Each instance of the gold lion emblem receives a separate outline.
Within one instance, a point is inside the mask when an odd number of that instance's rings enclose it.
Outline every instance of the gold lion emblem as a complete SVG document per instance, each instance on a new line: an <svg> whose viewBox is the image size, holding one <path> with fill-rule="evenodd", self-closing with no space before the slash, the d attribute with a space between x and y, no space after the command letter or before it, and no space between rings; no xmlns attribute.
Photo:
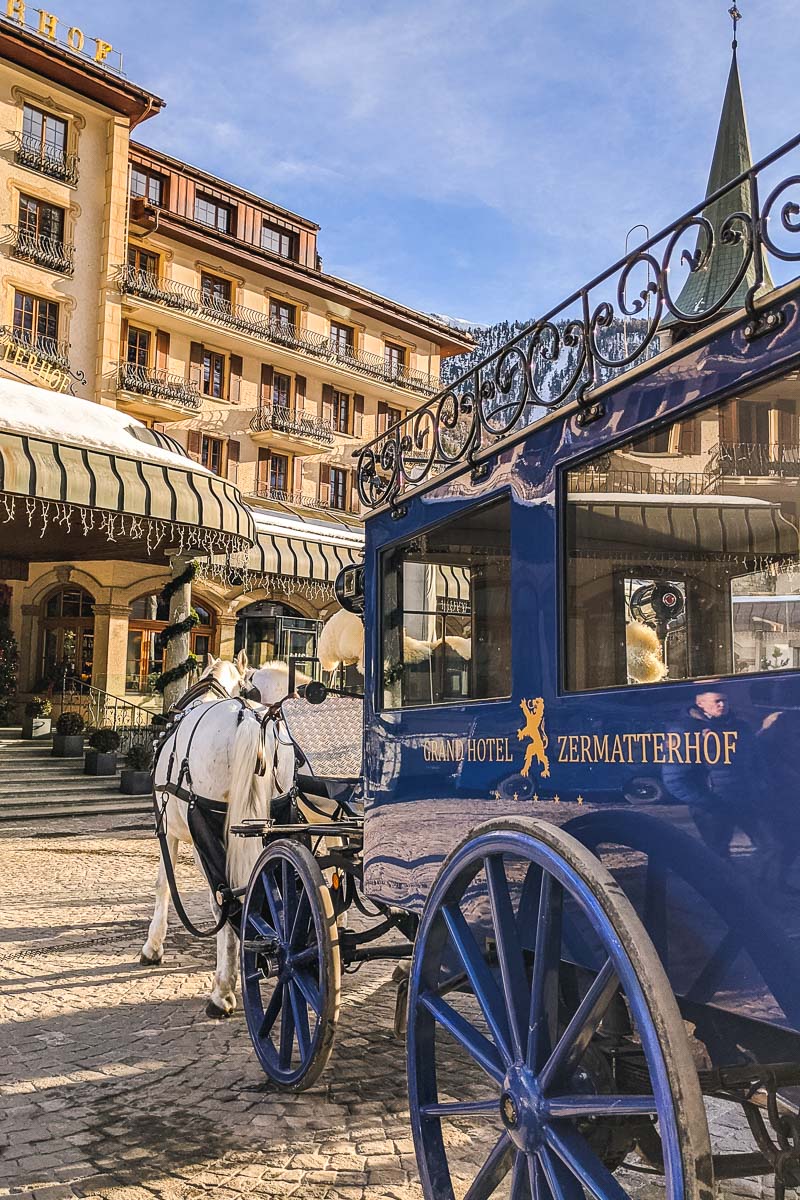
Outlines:
<svg viewBox="0 0 800 1200"><path fill-rule="evenodd" d="M518 730L517 736L519 741L530 739L530 743L526 749L524 764L521 771L522 776L527 777L533 762L535 758L542 769L541 774L544 779L550 776L549 761L546 751L548 740L544 725L544 701L541 696L529 701L522 700L520 705L525 721L524 726Z"/></svg>

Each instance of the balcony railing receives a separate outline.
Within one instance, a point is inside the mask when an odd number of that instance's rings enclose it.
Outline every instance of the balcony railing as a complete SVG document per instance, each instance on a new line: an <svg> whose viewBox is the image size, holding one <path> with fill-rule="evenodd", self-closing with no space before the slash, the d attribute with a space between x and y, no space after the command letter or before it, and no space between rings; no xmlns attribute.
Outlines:
<svg viewBox="0 0 800 1200"><path fill-rule="evenodd" d="M769 477L778 476L800 478L800 445L768 443L722 442L716 448L716 460L719 473L724 476Z"/></svg>
<svg viewBox="0 0 800 1200"><path fill-rule="evenodd" d="M65 275L72 275L74 271L74 246L54 237L40 235L23 226L7 224L6 229L10 235L12 256L24 261L31 262Z"/></svg>
<svg viewBox="0 0 800 1200"><path fill-rule="evenodd" d="M65 341L26 330L7 326L0 326L0 340L5 343L10 343L21 348L43 360L66 371L70 371L69 356L69 343Z"/></svg>
<svg viewBox="0 0 800 1200"><path fill-rule="evenodd" d="M196 410L202 405L198 385L164 369L146 367L133 363L123 362L118 365L117 386L121 390L172 404L180 407Z"/></svg>
<svg viewBox="0 0 800 1200"><path fill-rule="evenodd" d="M76 185L78 181L78 155L70 154L30 134L15 134L15 161L20 165L72 185Z"/></svg>
<svg viewBox="0 0 800 1200"><path fill-rule="evenodd" d="M568 473L568 491L573 493L600 494L605 493L683 495L715 494L717 490L717 480L701 472L652 472L629 470L618 470L596 471L587 470Z"/></svg>
<svg viewBox="0 0 800 1200"><path fill-rule="evenodd" d="M199 289L126 266L119 268L119 283L122 291L194 316L212 320L235 332L250 336L336 364L384 383L433 395L439 386L439 380L424 373L388 363L379 355L349 347L344 347L319 333L288 323L271 320L266 314L216 297Z"/></svg>
<svg viewBox="0 0 800 1200"><path fill-rule="evenodd" d="M298 507L315 510L325 510L327 506L317 497L303 493L292 492L272 486L268 481L257 480L252 488L252 494L262 499L270 500Z"/></svg>
<svg viewBox="0 0 800 1200"><path fill-rule="evenodd" d="M331 423L314 415L294 411L284 405L260 405L253 415L250 421L251 432L264 432L275 431L315 441L325 445L332 445L334 438L334 431Z"/></svg>

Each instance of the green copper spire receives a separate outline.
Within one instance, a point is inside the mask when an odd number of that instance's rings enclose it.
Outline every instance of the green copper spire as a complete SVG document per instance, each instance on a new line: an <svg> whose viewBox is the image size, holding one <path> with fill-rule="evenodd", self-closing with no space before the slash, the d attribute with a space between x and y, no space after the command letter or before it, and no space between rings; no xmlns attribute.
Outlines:
<svg viewBox="0 0 800 1200"><path fill-rule="evenodd" d="M726 244L719 241L720 230L727 218L737 211L750 212L749 190L746 183L742 183L704 210L703 214L711 223L715 232L715 245L709 260L701 270L689 274L675 303L682 312L693 314L708 310L727 289L741 266L744 247L742 243ZM735 3L730 10L734 28L731 63L706 193L707 197L753 165L738 67L736 28L740 15ZM747 291L755 281L755 268L752 262L745 275L723 311L732 311L743 306ZM765 263L764 287L769 290L773 285ZM701 249L707 243L702 231L698 236L696 249ZM669 314L663 324L673 324L681 319ZM732 228L742 230L742 222L736 222Z"/></svg>

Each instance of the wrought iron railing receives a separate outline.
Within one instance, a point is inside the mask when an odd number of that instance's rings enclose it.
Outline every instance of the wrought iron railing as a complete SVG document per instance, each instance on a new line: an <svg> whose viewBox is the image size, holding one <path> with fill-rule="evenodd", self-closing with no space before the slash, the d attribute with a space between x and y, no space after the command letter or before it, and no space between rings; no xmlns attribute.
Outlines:
<svg viewBox="0 0 800 1200"><path fill-rule="evenodd" d="M660 344L665 318L685 329L698 328L744 300L746 341L781 327L782 313L757 303L769 277L768 255L785 262L800 262L800 250L788 248L789 236L800 233L800 175L783 160L800 145L799 135L712 194L665 229L650 238L468 370L427 403L358 451L358 489L367 508L398 501L399 496L466 462L478 471L499 440L522 431L552 409L577 401L575 419L579 428L604 414L604 406L595 393L599 385L617 382L628 368L646 361ZM703 302L702 294L691 311L682 311L677 302L686 279L712 268L723 251L728 271L722 284ZM631 346L604 345L604 335L617 324L634 319L638 327Z"/></svg>
<svg viewBox="0 0 800 1200"><path fill-rule="evenodd" d="M158 730L153 726L154 712L96 687L76 678L66 678L54 693L52 699L54 719L63 712L78 712L84 719L86 726L92 728L111 728L121 735L121 752L125 752L135 743L145 743L153 738Z"/></svg>
<svg viewBox="0 0 800 1200"><path fill-rule="evenodd" d="M37 356L42 360L69 371L69 342L12 326L0 326L0 339L5 343L11 343Z"/></svg>
<svg viewBox="0 0 800 1200"><path fill-rule="evenodd" d="M271 486L268 481L256 480L251 493L261 498L295 506L315 510L326 510L327 506L317 497L300 492L295 492Z"/></svg>
<svg viewBox="0 0 800 1200"><path fill-rule="evenodd" d="M166 369L145 367L134 363L123 362L118 365L117 378L117 386L121 390L166 402L181 407L195 410L201 407L201 399L198 384L187 380L182 376L168 372Z"/></svg>
<svg viewBox="0 0 800 1200"><path fill-rule="evenodd" d="M250 428L252 432L276 431L311 440L330 446L334 439L334 431L331 423L315 415L295 411L286 406L263 404L255 411L250 421Z"/></svg>
<svg viewBox="0 0 800 1200"><path fill-rule="evenodd" d="M720 442L714 449L713 454L718 473L723 476L769 477L774 476L791 477L795 478L800 476L800 445L791 445L776 443Z"/></svg>
<svg viewBox="0 0 800 1200"><path fill-rule="evenodd" d="M74 271L74 245L65 243L60 238L40 235L24 226L16 225L5 225L10 237L12 254L19 259L34 263L65 275L72 275Z"/></svg>
<svg viewBox="0 0 800 1200"><path fill-rule="evenodd" d="M206 291L127 266L121 266L118 273L120 287L123 292L203 318L212 320L235 332L254 337L304 353L370 377L378 381L432 395L440 384L437 378L404 366L395 366L376 354L362 350L343 346L322 334L285 322L273 320L266 314L219 298Z"/></svg>
<svg viewBox="0 0 800 1200"><path fill-rule="evenodd" d="M78 156L67 152L33 135L17 133L14 135L15 153L15 161L21 166L37 171L50 177L75 186L78 181Z"/></svg>
<svg viewBox="0 0 800 1200"><path fill-rule="evenodd" d="M594 471L588 470L569 472L567 480L568 491L574 493L601 494L620 493L624 494L671 495L690 495L713 494L718 490L718 481L704 472L681 472L620 470Z"/></svg>

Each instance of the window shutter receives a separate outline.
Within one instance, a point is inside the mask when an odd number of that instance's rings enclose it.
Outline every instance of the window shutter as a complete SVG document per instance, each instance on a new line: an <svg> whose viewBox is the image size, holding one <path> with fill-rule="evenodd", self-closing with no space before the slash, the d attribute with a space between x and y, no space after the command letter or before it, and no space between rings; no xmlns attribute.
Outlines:
<svg viewBox="0 0 800 1200"><path fill-rule="evenodd" d="M358 514L360 510L360 502L357 484L357 470L353 469L349 472L350 478L350 512Z"/></svg>
<svg viewBox="0 0 800 1200"><path fill-rule="evenodd" d="M295 375L295 408L297 412L301 411L305 408L305 404L307 391L307 381L305 376L299 375Z"/></svg>
<svg viewBox="0 0 800 1200"><path fill-rule="evenodd" d="M681 423L679 435L679 453L686 455L697 455L700 451L700 422L699 417L696 416L684 419Z"/></svg>
<svg viewBox="0 0 800 1200"><path fill-rule="evenodd" d="M272 400L272 393L273 377L274 371L272 366L267 364L261 363L261 376L260 399L260 404L270 404Z"/></svg>
<svg viewBox="0 0 800 1200"><path fill-rule="evenodd" d="M259 494L265 494L269 478L270 454L266 448L260 447L258 451L257 476Z"/></svg>
<svg viewBox="0 0 800 1200"><path fill-rule="evenodd" d="M168 331L158 330L156 334L156 365L159 370L167 371L169 360L170 336Z"/></svg>
<svg viewBox="0 0 800 1200"><path fill-rule="evenodd" d="M319 497L320 503L326 506L330 506L330 466L327 464L320 464Z"/></svg>
<svg viewBox="0 0 800 1200"><path fill-rule="evenodd" d="M196 384L199 389L202 389L203 357L203 344L192 342L190 348L189 382Z"/></svg>
<svg viewBox="0 0 800 1200"><path fill-rule="evenodd" d="M777 405L778 411L778 442L781 447L794 446L798 445L798 420L794 402L790 400L780 400Z"/></svg>
<svg viewBox="0 0 800 1200"><path fill-rule="evenodd" d="M233 439L229 439L227 445L227 475L230 480L236 481L238 473L238 467L240 459L240 441Z"/></svg>
<svg viewBox="0 0 800 1200"><path fill-rule="evenodd" d="M737 440L736 432L737 428L737 401L731 401L720 405L720 411L719 437L721 442L733 443Z"/></svg>
<svg viewBox="0 0 800 1200"><path fill-rule="evenodd" d="M187 440L187 452L189 456L197 462L201 462L202 446L202 436L200 431L196 430L189 430Z"/></svg>
<svg viewBox="0 0 800 1200"><path fill-rule="evenodd" d="M229 401L233 404L239 404L241 396L241 381L243 366L243 360L241 356L231 354L230 359L229 390Z"/></svg>
<svg viewBox="0 0 800 1200"><path fill-rule="evenodd" d="M364 396L359 394L354 394L353 399L353 435L359 437L363 437L364 400Z"/></svg>
<svg viewBox="0 0 800 1200"><path fill-rule="evenodd" d="M323 384L322 391L322 418L332 426L334 422L334 409L333 386L329 384Z"/></svg>
<svg viewBox="0 0 800 1200"><path fill-rule="evenodd" d="M121 342L121 348L120 357L121 361L128 361L128 333L129 323L127 319L123 317L121 324L121 332L120 336Z"/></svg>

